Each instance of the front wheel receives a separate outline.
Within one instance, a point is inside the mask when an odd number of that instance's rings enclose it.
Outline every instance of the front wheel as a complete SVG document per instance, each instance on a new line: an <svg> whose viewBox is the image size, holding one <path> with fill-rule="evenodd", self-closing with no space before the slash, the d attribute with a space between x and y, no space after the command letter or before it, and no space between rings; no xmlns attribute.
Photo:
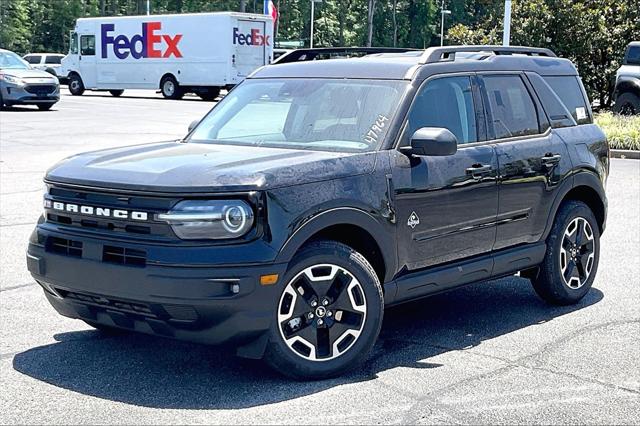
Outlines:
<svg viewBox="0 0 640 426"><path fill-rule="evenodd" d="M82 80L80 76L76 74L72 74L69 78L68 88L71 94L75 96L79 96L83 94L85 90Z"/></svg>
<svg viewBox="0 0 640 426"><path fill-rule="evenodd" d="M176 80L173 76L167 76L162 79L160 86L161 92L163 96L168 99L181 99L184 95L183 91Z"/></svg>
<svg viewBox="0 0 640 426"><path fill-rule="evenodd" d="M578 303L589 291L594 281L598 265L600 248L599 244L600 234L598 223L592 211L585 203L578 201L569 201L562 204L556 216L553 227L547 240L547 251L544 259L537 273L531 277L532 284L538 295L547 302L558 305L566 305Z"/></svg>
<svg viewBox="0 0 640 426"><path fill-rule="evenodd" d="M121 96L124 92L124 90L120 90L122 89L118 90L109 90L109 92L112 96L117 97Z"/></svg>
<svg viewBox="0 0 640 426"><path fill-rule="evenodd" d="M375 272L369 263L362 255L346 245L333 241L318 241L309 244L298 253L292 261L284 279L265 357L266 362L275 369L283 374L296 379L322 379L339 375L354 367L366 359L378 336L382 322L384 305L381 285Z"/></svg>
<svg viewBox="0 0 640 426"><path fill-rule="evenodd" d="M632 93L627 92L618 96L615 101L614 108L614 112L621 115L631 115L640 114L640 97Z"/></svg>

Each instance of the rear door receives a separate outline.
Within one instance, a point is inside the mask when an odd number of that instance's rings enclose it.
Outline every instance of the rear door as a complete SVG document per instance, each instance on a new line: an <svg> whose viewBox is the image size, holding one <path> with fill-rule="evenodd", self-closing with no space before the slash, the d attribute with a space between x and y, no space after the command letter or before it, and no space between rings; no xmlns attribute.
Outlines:
<svg viewBox="0 0 640 426"><path fill-rule="evenodd" d="M234 55L233 62L237 72L237 76L243 78L247 76L257 68L266 64L268 56L268 47L271 43L271 39L266 33L266 21L259 21L238 19L237 26L233 29L234 33Z"/></svg>
<svg viewBox="0 0 640 426"><path fill-rule="evenodd" d="M547 223L548 215L565 171L572 169L566 146L562 140L551 131L548 120L529 82L522 73L504 74L485 74L480 77L481 87L488 120L489 137L495 144L499 168L498 188L499 202L495 250L524 243L539 242Z"/></svg>
<svg viewBox="0 0 640 426"><path fill-rule="evenodd" d="M494 147L485 141L485 122L482 112L482 106L473 74L433 78L422 85L415 99L409 113L401 145L408 145L411 135L420 127L441 127L449 129L458 139L458 152L449 156L414 156L410 159L396 151L393 169L393 183L398 225L398 254L400 265L413 270L489 252L495 240L498 197L496 180L498 164Z"/></svg>

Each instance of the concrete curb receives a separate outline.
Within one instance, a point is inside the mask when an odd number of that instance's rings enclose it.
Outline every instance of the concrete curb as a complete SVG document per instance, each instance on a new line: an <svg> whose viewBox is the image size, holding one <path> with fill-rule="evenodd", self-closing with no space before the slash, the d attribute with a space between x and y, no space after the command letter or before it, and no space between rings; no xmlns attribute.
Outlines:
<svg viewBox="0 0 640 426"><path fill-rule="evenodd" d="M610 155L612 158L633 159L640 159L640 151L636 150L627 150L611 149L610 151Z"/></svg>

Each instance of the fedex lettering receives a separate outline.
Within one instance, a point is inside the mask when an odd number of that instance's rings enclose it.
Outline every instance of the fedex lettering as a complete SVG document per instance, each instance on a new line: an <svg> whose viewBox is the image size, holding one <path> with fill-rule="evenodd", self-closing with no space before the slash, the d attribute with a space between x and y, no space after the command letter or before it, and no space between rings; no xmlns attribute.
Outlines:
<svg viewBox="0 0 640 426"><path fill-rule="evenodd" d="M233 44L245 45L262 46L270 46L270 36L266 35L261 35L259 29L251 29L251 33L245 34L239 33L239 28L234 27L233 32Z"/></svg>
<svg viewBox="0 0 640 426"><path fill-rule="evenodd" d="M168 58L172 55L177 58L182 58L182 54L178 48L178 44L184 35L178 34L173 36L156 33L161 30L162 22L146 22L142 24L142 33L133 35L130 40L126 35L121 34L116 36L111 35L115 28L114 24L101 24L101 34L102 58L108 58L107 46L111 44L115 56L119 59L124 59L131 55L134 59L147 58ZM160 45L162 40L167 44L166 50L162 53Z"/></svg>

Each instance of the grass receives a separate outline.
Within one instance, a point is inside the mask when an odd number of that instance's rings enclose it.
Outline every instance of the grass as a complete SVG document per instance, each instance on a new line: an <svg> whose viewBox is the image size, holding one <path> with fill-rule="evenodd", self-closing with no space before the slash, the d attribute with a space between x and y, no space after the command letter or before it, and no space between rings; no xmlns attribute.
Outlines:
<svg viewBox="0 0 640 426"><path fill-rule="evenodd" d="M611 149L640 150L640 115L630 116L625 116L615 115L609 112L604 112L595 115L595 121L604 131L608 139Z"/></svg>

